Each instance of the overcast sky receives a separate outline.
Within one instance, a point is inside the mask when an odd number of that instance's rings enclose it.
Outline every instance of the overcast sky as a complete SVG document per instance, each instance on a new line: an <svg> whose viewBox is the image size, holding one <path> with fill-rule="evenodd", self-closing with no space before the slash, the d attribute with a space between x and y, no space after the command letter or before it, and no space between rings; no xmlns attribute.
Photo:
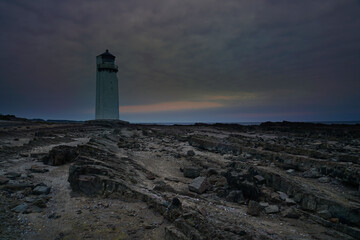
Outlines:
<svg viewBox="0 0 360 240"><path fill-rule="evenodd" d="M30 118L86 120L94 118L96 69L95 57L107 49L116 56L116 63L119 67L120 119L136 122L173 122L177 121L232 122L279 120L301 121L342 120L360 120L360 0L254 0L250 1L232 0L124 0L120 1L70 0L53 1L47 0L25 1L13 0L0 0L0 113L17 115Z"/></svg>

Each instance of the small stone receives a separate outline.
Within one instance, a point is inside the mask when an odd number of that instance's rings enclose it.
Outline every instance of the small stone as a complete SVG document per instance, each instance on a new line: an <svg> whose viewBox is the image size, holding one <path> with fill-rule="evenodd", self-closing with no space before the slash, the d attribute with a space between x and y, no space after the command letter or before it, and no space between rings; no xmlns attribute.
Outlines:
<svg viewBox="0 0 360 240"><path fill-rule="evenodd" d="M10 181L9 180L9 179L3 176L0 176L0 185L5 184Z"/></svg>
<svg viewBox="0 0 360 240"><path fill-rule="evenodd" d="M61 217L61 215L58 215L54 212L48 215L49 220L50 219L57 219Z"/></svg>
<svg viewBox="0 0 360 240"><path fill-rule="evenodd" d="M226 197L226 201L239 203L239 204L244 202L244 198L243 193L241 190L234 190L230 192Z"/></svg>
<svg viewBox="0 0 360 240"><path fill-rule="evenodd" d="M294 169L289 169L285 171L287 172L286 173L290 175L294 175L295 171Z"/></svg>
<svg viewBox="0 0 360 240"><path fill-rule="evenodd" d="M265 183L265 178L260 175L256 175L254 176L254 180L255 180L257 184L261 184Z"/></svg>
<svg viewBox="0 0 360 240"><path fill-rule="evenodd" d="M4 189L11 191L16 191L23 190L27 188L31 188L34 186L31 183L25 182L9 181L5 186L4 184Z"/></svg>
<svg viewBox="0 0 360 240"><path fill-rule="evenodd" d="M321 183L328 183L332 180L328 177L325 176L323 177L318 178L318 181Z"/></svg>
<svg viewBox="0 0 360 240"><path fill-rule="evenodd" d="M50 193L50 189L52 188L45 186L39 185L33 189L32 193L36 195L40 195L42 194L46 195Z"/></svg>
<svg viewBox="0 0 360 240"><path fill-rule="evenodd" d="M272 195L270 196L272 204L273 203L281 203L280 195L278 193L274 192L270 194Z"/></svg>
<svg viewBox="0 0 360 240"><path fill-rule="evenodd" d="M303 173L302 176L305 178L317 178L321 177L321 175L317 170L316 168L312 168L308 170Z"/></svg>
<svg viewBox="0 0 360 240"><path fill-rule="evenodd" d="M247 214L254 216L259 216L260 214L261 207L259 203L255 201L251 200L250 200L248 205Z"/></svg>
<svg viewBox="0 0 360 240"><path fill-rule="evenodd" d="M5 176L6 177L12 180L16 180L15 179L21 176L21 173L13 172L8 172L4 174Z"/></svg>
<svg viewBox="0 0 360 240"><path fill-rule="evenodd" d="M46 208L46 204L47 200L43 198L36 198L32 203L33 205L38 207L41 208Z"/></svg>
<svg viewBox="0 0 360 240"><path fill-rule="evenodd" d="M288 198L288 195L283 192L279 191L278 191L280 199L284 201Z"/></svg>
<svg viewBox="0 0 360 240"><path fill-rule="evenodd" d="M21 213L25 213L27 211L28 207L29 206L25 203L23 203L17 206L12 209L14 212Z"/></svg>
<svg viewBox="0 0 360 240"><path fill-rule="evenodd" d="M269 206L265 208L265 213L268 214L278 213L279 211L279 207L276 205L269 205Z"/></svg>
<svg viewBox="0 0 360 240"><path fill-rule="evenodd" d="M200 169L196 167L184 167L183 169L183 173L184 177L191 178L195 178L200 176Z"/></svg>
<svg viewBox="0 0 360 240"><path fill-rule="evenodd" d="M44 173L49 171L48 169L41 166L35 165L33 165L29 170L34 173Z"/></svg>
<svg viewBox="0 0 360 240"><path fill-rule="evenodd" d="M152 180L156 179L155 175L151 173L147 173L146 175L147 179Z"/></svg>
<svg viewBox="0 0 360 240"><path fill-rule="evenodd" d="M296 203L293 199L289 198L286 198L285 201L286 204L289 205L296 205Z"/></svg>
<svg viewBox="0 0 360 240"><path fill-rule="evenodd" d="M207 178L205 177L197 177L190 183L188 187L190 191L195 192L200 194L204 192L210 188L210 184L207 182Z"/></svg>
<svg viewBox="0 0 360 240"><path fill-rule="evenodd" d="M293 208L288 208L290 209L285 209L287 210L283 211L281 215L284 217L289 218L298 219L300 216L297 211Z"/></svg>
<svg viewBox="0 0 360 240"><path fill-rule="evenodd" d="M326 220L330 219L332 217L331 213L327 210L321 210L323 211L319 211L318 214L319 216Z"/></svg>
<svg viewBox="0 0 360 240"><path fill-rule="evenodd" d="M269 203L265 202L260 202L259 204L262 209L263 209L269 206Z"/></svg>
<svg viewBox="0 0 360 240"><path fill-rule="evenodd" d="M195 154L196 153L192 150L188 150L190 151L187 151L187 156L194 156Z"/></svg>
<svg viewBox="0 0 360 240"><path fill-rule="evenodd" d="M179 199L175 197L175 198L172 199L172 201L168 207L169 209L180 208L181 208L182 204L180 200Z"/></svg>
<svg viewBox="0 0 360 240"><path fill-rule="evenodd" d="M208 177L209 176L214 175L218 175L219 174L217 170L213 168L209 168L206 173Z"/></svg>

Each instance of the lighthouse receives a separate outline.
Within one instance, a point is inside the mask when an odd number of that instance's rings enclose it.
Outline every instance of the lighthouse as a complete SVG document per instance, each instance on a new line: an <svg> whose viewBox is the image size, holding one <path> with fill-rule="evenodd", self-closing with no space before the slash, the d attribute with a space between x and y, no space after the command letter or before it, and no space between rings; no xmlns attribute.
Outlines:
<svg viewBox="0 0 360 240"><path fill-rule="evenodd" d="M111 54L107 49L103 54L98 55L96 58L96 104L95 119L119 119L119 106L118 87L118 83L117 74L118 68L115 64L115 56Z"/></svg>

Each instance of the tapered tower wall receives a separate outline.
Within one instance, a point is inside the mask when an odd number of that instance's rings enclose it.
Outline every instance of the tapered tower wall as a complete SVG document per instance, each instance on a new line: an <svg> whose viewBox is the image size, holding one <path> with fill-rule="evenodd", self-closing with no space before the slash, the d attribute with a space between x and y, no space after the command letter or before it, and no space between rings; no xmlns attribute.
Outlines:
<svg viewBox="0 0 360 240"><path fill-rule="evenodd" d="M97 65L96 78L96 104L95 119L119 119L119 107L118 84L118 79L116 74L118 70L117 66L114 63L115 57L107 51L96 58Z"/></svg>

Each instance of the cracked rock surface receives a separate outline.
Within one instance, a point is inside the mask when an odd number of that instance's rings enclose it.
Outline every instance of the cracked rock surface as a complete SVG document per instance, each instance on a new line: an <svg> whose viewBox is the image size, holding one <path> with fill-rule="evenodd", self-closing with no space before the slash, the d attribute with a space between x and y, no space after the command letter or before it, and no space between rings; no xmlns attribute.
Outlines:
<svg viewBox="0 0 360 240"><path fill-rule="evenodd" d="M92 121L85 123L20 123L0 125L0 239L253 239L360 239L360 126L332 125L293 123L264 123L258 126L246 126L226 124L199 124L188 126L134 125L123 122Z"/></svg>

